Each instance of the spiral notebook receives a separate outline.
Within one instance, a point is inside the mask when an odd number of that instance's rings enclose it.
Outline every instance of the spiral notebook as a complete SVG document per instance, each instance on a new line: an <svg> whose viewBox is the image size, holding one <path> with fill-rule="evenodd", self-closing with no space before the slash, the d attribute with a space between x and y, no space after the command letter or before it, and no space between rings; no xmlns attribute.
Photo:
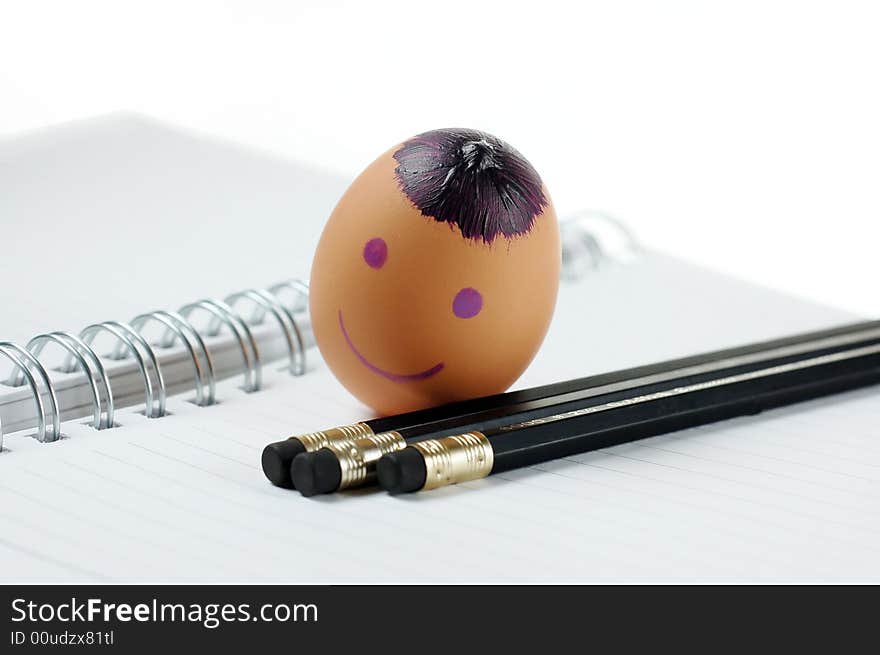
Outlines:
<svg viewBox="0 0 880 655"><path fill-rule="evenodd" d="M0 212L7 235L0 260L0 299L8 309L0 329L5 363L18 386L0 386L0 419L6 434L0 460L0 581L277 582L419 582L880 581L880 454L876 442L880 395L872 388L752 417L645 440L404 499L360 491L311 500L267 484L260 471L259 454L265 443L286 435L369 417L329 374L312 343L301 283L323 220L346 183L343 178L132 116L115 116L0 142ZM531 386L839 324L857 317L720 275L633 245L625 226L595 213L564 224L565 272L556 315L542 350L516 386ZM56 440L54 405L62 413ZM31 343L35 334L59 332Z"/></svg>

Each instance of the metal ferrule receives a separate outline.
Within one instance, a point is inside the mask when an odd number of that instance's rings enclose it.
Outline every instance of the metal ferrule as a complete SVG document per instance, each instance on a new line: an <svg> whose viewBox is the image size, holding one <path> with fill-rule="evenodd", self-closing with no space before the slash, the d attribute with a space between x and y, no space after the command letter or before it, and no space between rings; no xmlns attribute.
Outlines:
<svg viewBox="0 0 880 655"><path fill-rule="evenodd" d="M375 477L376 464L383 455L405 448L407 444L399 433L392 431L362 437L346 441L336 441L324 446L335 454L339 462L342 474L339 490L364 485Z"/></svg>
<svg viewBox="0 0 880 655"><path fill-rule="evenodd" d="M348 441L373 434L372 430L366 423L359 423L355 424L336 427L292 437L298 439L303 445L307 452L312 452L327 446L332 443L343 441Z"/></svg>
<svg viewBox="0 0 880 655"><path fill-rule="evenodd" d="M482 478L489 475L494 465L494 452L488 439L481 432L475 431L464 434L417 442L410 445L420 451L424 458L426 466L426 480L422 490L427 490L439 487Z"/></svg>

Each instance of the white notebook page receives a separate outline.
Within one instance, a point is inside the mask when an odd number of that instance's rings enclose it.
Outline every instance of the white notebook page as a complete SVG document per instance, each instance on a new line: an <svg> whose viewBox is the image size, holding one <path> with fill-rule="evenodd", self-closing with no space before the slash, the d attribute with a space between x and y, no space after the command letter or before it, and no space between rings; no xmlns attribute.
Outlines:
<svg viewBox="0 0 880 655"><path fill-rule="evenodd" d="M260 448L286 428L307 429L344 415L323 394L339 392L325 374L302 385L302 400L324 406L307 420L278 404L280 392L229 401L211 411L172 402L173 417L127 425L116 434L94 434L78 425L54 453L20 452L3 462L0 550L5 581L264 581L318 583L364 582L787 581L878 581L880 570L880 452L875 435L880 409L875 391L862 391L793 408L627 444L428 493L398 498L361 491L309 500L267 484L259 468Z"/></svg>
<svg viewBox="0 0 880 655"><path fill-rule="evenodd" d="M857 391L767 413L644 440L430 492L395 498L368 489L312 499L269 485L260 470L259 455L265 443L289 434L370 417L369 411L355 403L314 357L312 373L297 379L270 371L265 391L245 395L234 380L219 386L220 405L201 409L176 397L169 402L171 417L149 420L133 411L120 414L121 429L97 432L82 424L66 424L64 441L47 445L13 434L0 458L0 577L5 581L272 582L323 583L364 582L710 582L715 581L880 582L880 420L880 394L875 388ZM711 274L657 255L623 268L611 269L563 290L555 322L542 352L518 386L609 370L845 322L846 315Z"/></svg>

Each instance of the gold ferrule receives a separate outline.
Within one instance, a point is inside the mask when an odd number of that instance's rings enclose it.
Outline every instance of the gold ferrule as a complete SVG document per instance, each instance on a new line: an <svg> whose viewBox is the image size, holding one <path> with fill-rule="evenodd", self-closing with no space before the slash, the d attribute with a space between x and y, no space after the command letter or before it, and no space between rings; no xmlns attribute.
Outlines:
<svg viewBox="0 0 880 655"><path fill-rule="evenodd" d="M307 452L312 452L324 447L332 443L344 441L348 441L373 434L372 430L366 423L358 423L350 425L335 427L316 432L299 435L292 437L298 439L303 445Z"/></svg>
<svg viewBox="0 0 880 655"><path fill-rule="evenodd" d="M392 431L362 437L346 441L336 441L324 446L335 454L339 462L342 473L339 490L363 485L374 478L378 460L385 454L400 450L406 447L406 442L399 433Z"/></svg>
<svg viewBox="0 0 880 655"><path fill-rule="evenodd" d="M488 476L494 466L494 452L490 443L483 433L475 431L464 434L422 441L410 445L419 450L423 456L426 464L426 480L422 490L427 490L439 487L482 478Z"/></svg>

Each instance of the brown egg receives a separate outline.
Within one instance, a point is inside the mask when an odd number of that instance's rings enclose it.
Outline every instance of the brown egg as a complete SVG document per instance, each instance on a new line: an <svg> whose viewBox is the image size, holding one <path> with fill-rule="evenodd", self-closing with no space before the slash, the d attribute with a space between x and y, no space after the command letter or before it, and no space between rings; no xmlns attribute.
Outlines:
<svg viewBox="0 0 880 655"><path fill-rule="evenodd" d="M461 128L426 132L392 148L372 163L350 186L330 216L317 249L311 273L311 312L314 334L322 355L337 378L358 399L383 415L504 391L520 376L538 350L551 320L557 294L560 264L560 244L557 220L548 192L530 163L506 143L486 133Z"/></svg>

